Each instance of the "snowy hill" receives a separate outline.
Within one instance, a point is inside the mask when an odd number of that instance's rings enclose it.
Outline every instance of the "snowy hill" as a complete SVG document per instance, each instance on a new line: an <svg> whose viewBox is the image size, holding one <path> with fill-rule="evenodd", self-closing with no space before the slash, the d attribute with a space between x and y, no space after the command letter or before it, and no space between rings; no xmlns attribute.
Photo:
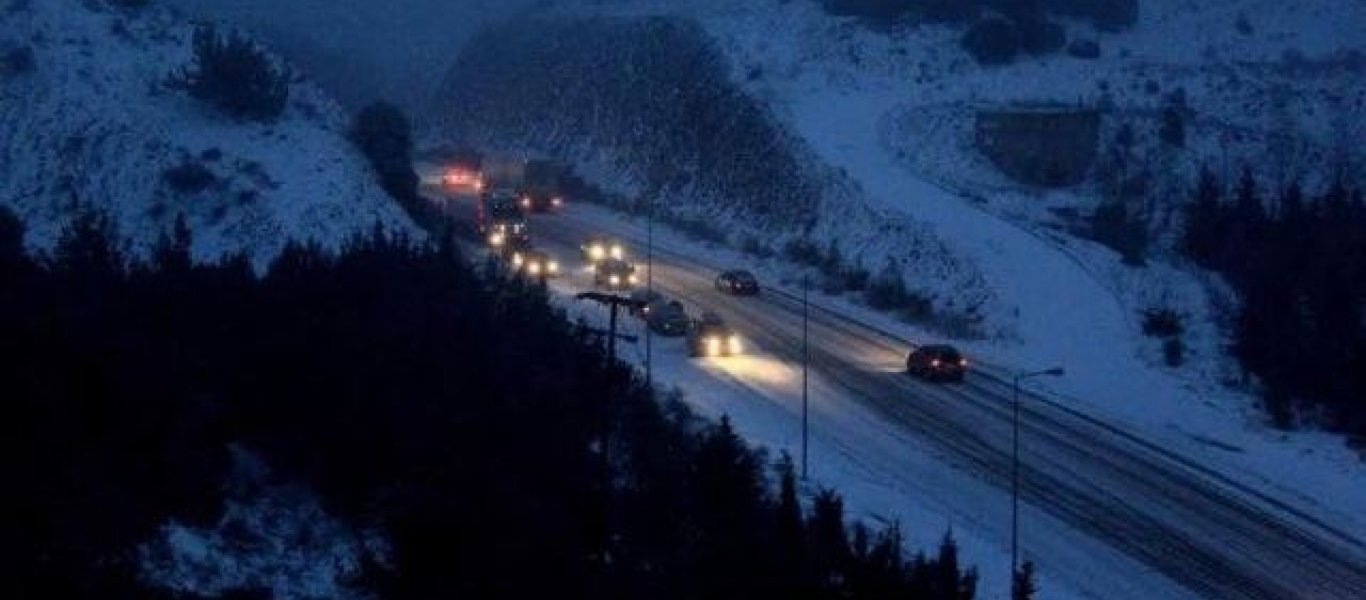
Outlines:
<svg viewBox="0 0 1366 600"><path fill-rule="evenodd" d="M164 84L172 73L191 63L191 23L160 9L117 10L100 3L48 0L10 3L0 29L0 45L30 49L32 68L0 73L0 197L27 222L30 246L46 247L78 205L109 212L136 249L146 247L182 213L195 233L193 253L201 259L243 250L259 264L272 257L287 240L315 240L330 247L375 224L415 232L409 220L373 181L368 165L345 139L346 116L318 87L299 79L291 83L289 105L274 123L239 122Z"/></svg>

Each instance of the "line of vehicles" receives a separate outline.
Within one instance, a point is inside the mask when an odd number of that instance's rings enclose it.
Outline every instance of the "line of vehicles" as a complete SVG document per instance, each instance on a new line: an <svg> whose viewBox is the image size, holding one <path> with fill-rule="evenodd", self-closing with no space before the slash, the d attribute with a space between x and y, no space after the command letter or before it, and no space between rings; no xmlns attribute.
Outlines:
<svg viewBox="0 0 1366 600"><path fill-rule="evenodd" d="M744 347L739 334L714 313L706 312L694 319L678 300L671 300L656 291L639 288L641 277L635 264L628 259L626 245L606 235L592 235L579 244L580 258L591 269L593 285L610 291L628 293L632 301L631 314L640 319L653 333L668 337L685 337L689 357L728 357L743 354ZM457 166L447 172L449 185L464 185L479 193L477 215L478 229L492 251L506 260L514 271L529 277L545 279L561 276L565 271L558 259L532 246L527 213L552 213L564 207L566 199L554 184L489 187L486 175L474 168ZM954 347L942 344L917 346L907 354L906 373L934 382L961 382L968 371L968 360ZM750 271L735 269L719 273L713 282L718 292L739 296L752 296L760 293L760 283ZM551 181L553 177L541 173L534 181Z"/></svg>

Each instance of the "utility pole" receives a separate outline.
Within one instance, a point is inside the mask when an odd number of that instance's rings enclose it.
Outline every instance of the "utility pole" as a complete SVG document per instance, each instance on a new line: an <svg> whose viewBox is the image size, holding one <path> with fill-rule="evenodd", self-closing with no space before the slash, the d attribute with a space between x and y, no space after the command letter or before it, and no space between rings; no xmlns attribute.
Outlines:
<svg viewBox="0 0 1366 600"><path fill-rule="evenodd" d="M650 192L647 196L647 266L646 279L647 299L653 296L653 241L655 194ZM647 317L645 332L645 371L646 387L652 389L652 333Z"/></svg>
<svg viewBox="0 0 1366 600"><path fill-rule="evenodd" d="M801 476L804 481L807 477L808 471L809 419L808 382L809 360L808 327L808 279L804 273L801 281L802 289L802 422Z"/></svg>
<svg viewBox="0 0 1366 600"><path fill-rule="evenodd" d="M1039 376L1060 376L1064 374L1064 370L1061 366L1045 370L1017 374L1012 377L1012 463L1011 488L1012 503L1011 512L1011 580L1012 592L1016 591L1018 567L1018 510L1019 488L1019 389L1021 380Z"/></svg>
<svg viewBox="0 0 1366 600"><path fill-rule="evenodd" d="M630 342L636 342L635 336L617 334L618 311L621 306L633 306L639 303L625 297L597 292L585 292L574 295L577 300L591 300L607 306L609 310L609 328L604 332L598 328L591 331L606 335L608 387L600 404L600 423L599 440L601 489L602 493L601 538L604 561L609 549L611 502L610 493L611 479L609 445L610 420L609 405L613 396L611 373L616 361L616 343L618 336Z"/></svg>

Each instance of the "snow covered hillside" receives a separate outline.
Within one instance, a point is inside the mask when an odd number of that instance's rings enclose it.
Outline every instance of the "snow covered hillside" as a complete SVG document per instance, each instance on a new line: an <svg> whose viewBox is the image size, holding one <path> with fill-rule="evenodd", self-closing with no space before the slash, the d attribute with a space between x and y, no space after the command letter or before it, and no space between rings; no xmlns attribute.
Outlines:
<svg viewBox="0 0 1366 600"><path fill-rule="evenodd" d="M474 39L450 71L437 104L442 110L431 138L524 156L547 156L570 163L580 175L639 209L652 199L665 221L706 224L715 235L763 254L792 253L793 244L805 244L823 260L835 254L844 268L876 273L888 268L904 277L911 291L927 299L944 322L957 318L985 333L1009 335L1011 320L984 284L975 264L952 251L913 215L891 213L867 201L859 183L824 161L793 129L775 120L768 109L737 89L725 60L697 24L684 19L570 18L516 20Z"/></svg>
<svg viewBox="0 0 1366 600"><path fill-rule="evenodd" d="M33 59L28 69L0 71L0 199L27 222L29 246L46 247L78 206L109 212L136 250L144 249L183 214L194 232L194 255L205 260L230 252L246 252L258 265L271 258L287 240L312 240L334 247L353 233L378 225L417 233L407 218L374 181L368 165L345 138L346 118L336 103L317 87L298 78L291 83L289 102L280 118L271 124L235 120L165 84L173 73L191 63L191 24L161 9L119 10L104 4L71 0L45 0L37 2L9 2L0 26L0 46L27 49Z"/></svg>

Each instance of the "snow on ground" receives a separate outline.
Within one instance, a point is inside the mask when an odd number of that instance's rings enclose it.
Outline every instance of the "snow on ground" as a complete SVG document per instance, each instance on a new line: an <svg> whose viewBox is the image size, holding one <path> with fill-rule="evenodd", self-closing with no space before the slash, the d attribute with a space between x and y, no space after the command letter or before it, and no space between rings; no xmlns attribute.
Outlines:
<svg viewBox="0 0 1366 600"><path fill-rule="evenodd" d="M233 497L226 501L224 512L212 528L199 528L172 521L162 526L158 535L140 547L142 575L146 580L178 594L192 594L198 597L217 597L228 592L246 590L269 590L270 597L279 600L302 600L314 598L356 599L370 597L353 586L361 576L365 560L387 561L387 547L376 534L357 535L350 526L331 517L309 490L267 483L270 476L258 459L239 448L233 448L235 464Z"/></svg>
<svg viewBox="0 0 1366 600"><path fill-rule="evenodd" d="M156 8L127 12L72 0L20 3L0 25L0 43L21 43L33 47L35 70L10 76L0 88L0 199L27 221L29 246L48 247L78 204L107 211L141 251L183 213L195 234L193 254L202 260L241 250L261 266L289 239L313 239L331 248L377 223L418 235L408 219L374 182L367 164L345 139L346 116L317 86L297 79L290 87L290 101L280 120L267 124L234 121L165 84L173 72L191 63L190 24ZM168 168L197 164L213 176L201 189L178 190L167 181Z"/></svg>

